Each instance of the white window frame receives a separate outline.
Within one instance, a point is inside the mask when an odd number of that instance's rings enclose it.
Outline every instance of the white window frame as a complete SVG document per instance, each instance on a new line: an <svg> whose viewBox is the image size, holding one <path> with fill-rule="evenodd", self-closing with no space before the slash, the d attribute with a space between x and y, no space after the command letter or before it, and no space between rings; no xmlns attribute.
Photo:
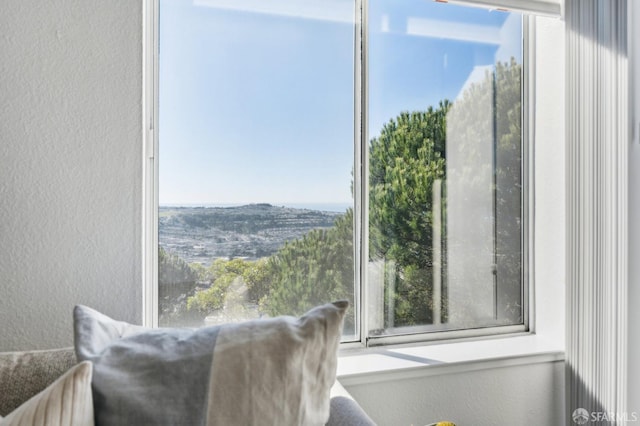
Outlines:
<svg viewBox="0 0 640 426"><path fill-rule="evenodd" d="M158 225L158 170L156 153L158 152L158 134L156 125L158 118L158 95L159 91L158 74L158 67L159 37L158 33L159 19L159 0L144 0L143 5L143 106L143 186L142 190L143 198L142 214L143 238L142 244L143 248L142 305L142 313L143 325L150 327L157 327L159 315L158 308Z"/></svg>
<svg viewBox="0 0 640 426"><path fill-rule="evenodd" d="M143 325L158 327L158 289L157 285L158 257L158 169L157 165L158 137L156 124L158 117L158 34L159 0L144 0L144 44L143 77L144 81L143 114L144 127L143 142L144 157L143 174ZM347 348L415 342L422 341L495 337L502 334L520 334L534 332L533 314L534 310L533 283L533 267L527 267L534 264L533 235L534 218L533 187L533 144L526 141L535 137L533 126L528 126L533 120L535 90L533 84L536 75L528 70L534 70L533 49L529 49L531 42L527 41L524 46L523 57L526 65L523 69L523 148L523 203L523 270L525 303L523 307L525 323L520 325L425 333L417 335L399 335L368 339L367 312L363 308L356 316L356 329L360 334L357 342L342 344ZM361 23L367 17L363 0L356 0L357 10L366 15L355 25L356 37L364 37L355 45L362 45L363 65L356 60L355 102L356 137L360 142L356 148L355 170L362 169L361 180L367 171L367 144L366 123L359 123L360 117L366 117L367 108L366 51L366 41ZM558 16L561 6L538 1L504 0L490 4L504 9L509 2L512 10L533 12L546 15ZM368 214L365 185L356 185L356 200L365 200L355 203L354 215L360 219L355 229L356 244L367 244L367 230L364 226ZM356 263L356 296L362 306L366 306L366 291L361 287L366 280L366 259L359 258ZM469 0L456 3L486 7L488 2ZM527 17L524 17L523 33L526 41L530 31ZM366 253L366 247L358 252Z"/></svg>

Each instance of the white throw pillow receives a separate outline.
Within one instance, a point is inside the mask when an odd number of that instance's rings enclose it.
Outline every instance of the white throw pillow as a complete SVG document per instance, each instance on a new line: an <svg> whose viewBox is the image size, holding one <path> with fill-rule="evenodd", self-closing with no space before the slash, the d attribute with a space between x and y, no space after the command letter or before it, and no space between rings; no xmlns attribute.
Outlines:
<svg viewBox="0 0 640 426"><path fill-rule="evenodd" d="M283 317L225 325L221 328L218 335L211 367L207 416L207 425L323 425L329 420L330 402L330 390L336 379L337 354L343 326L343 318L349 302L341 301L319 306L309 311L300 318Z"/></svg>
<svg viewBox="0 0 640 426"><path fill-rule="evenodd" d="M44 390L31 398L7 416L0 419L0 426L20 426L24 425L37 426L89 426L94 425L94 417L91 385L92 373L92 363L85 361L73 367Z"/></svg>

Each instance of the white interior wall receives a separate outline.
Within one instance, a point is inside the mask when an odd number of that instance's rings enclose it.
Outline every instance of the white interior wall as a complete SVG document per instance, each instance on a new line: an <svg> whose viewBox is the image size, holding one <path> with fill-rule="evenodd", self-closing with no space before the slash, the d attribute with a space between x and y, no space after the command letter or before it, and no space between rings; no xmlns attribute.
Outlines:
<svg viewBox="0 0 640 426"><path fill-rule="evenodd" d="M562 425L564 412L564 361L496 368L400 380L395 380L348 386L348 390L378 425L407 425L422 426L438 421L451 421L459 425L487 426L506 425Z"/></svg>
<svg viewBox="0 0 640 426"><path fill-rule="evenodd" d="M135 322L141 322L141 195L142 3L123 0L63 0L57 1L3 0L0 17L0 174L0 351L68 346L72 344L72 307L79 303L91 306L117 318Z"/></svg>

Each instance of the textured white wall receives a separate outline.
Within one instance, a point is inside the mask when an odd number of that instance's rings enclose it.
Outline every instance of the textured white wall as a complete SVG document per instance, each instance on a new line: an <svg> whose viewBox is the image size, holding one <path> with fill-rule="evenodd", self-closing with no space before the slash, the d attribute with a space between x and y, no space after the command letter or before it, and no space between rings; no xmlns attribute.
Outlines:
<svg viewBox="0 0 640 426"><path fill-rule="evenodd" d="M142 2L122 0L2 0L0 18L0 351L55 347L72 344L72 307L78 303L87 304L119 319L141 322L141 200Z"/></svg>

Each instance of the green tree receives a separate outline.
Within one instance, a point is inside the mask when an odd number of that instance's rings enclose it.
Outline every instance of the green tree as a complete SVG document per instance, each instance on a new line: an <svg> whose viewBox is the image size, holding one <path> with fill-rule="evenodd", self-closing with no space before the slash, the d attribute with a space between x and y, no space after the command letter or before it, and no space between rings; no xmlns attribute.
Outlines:
<svg viewBox="0 0 640 426"><path fill-rule="evenodd" d="M158 286L159 312L159 324L162 326L167 325L199 323L200 318L195 318L186 312L186 305L183 300L190 295L194 294L196 288L198 277L198 272L177 255L168 252L160 246L158 256L159 281Z"/></svg>
<svg viewBox="0 0 640 426"><path fill-rule="evenodd" d="M197 275L185 261L175 254L168 253L160 246L158 255L159 277L159 284L160 288L167 287L173 285L188 284L186 285L195 284Z"/></svg>
<svg viewBox="0 0 640 426"><path fill-rule="evenodd" d="M329 229L317 229L310 232L300 239L289 242L269 259L268 268L270 287L268 294L262 298L262 306L269 315L273 316L285 314L292 315L299 315L316 305L340 299L345 299L353 303L354 262L353 257L353 216L352 209L348 209L346 213L337 218L333 227ZM353 329L354 325L352 317L345 319L345 328Z"/></svg>
<svg viewBox="0 0 640 426"><path fill-rule="evenodd" d="M248 300L252 303L258 304L261 300L267 296L269 292L271 284L271 274L269 259L267 258L262 258L250 263L249 267L243 272L243 278L248 288Z"/></svg>
<svg viewBox="0 0 640 426"><path fill-rule="evenodd" d="M239 258L228 260L219 258L215 260L208 270L208 274L211 278L211 285L207 289L198 291L191 297L187 300L187 306L189 310L196 310L205 315L217 310L222 309L226 301L229 288L236 282L240 288L243 283L243 275L251 266L249 262Z"/></svg>
<svg viewBox="0 0 640 426"><path fill-rule="evenodd" d="M379 136L371 140L369 148L370 191L369 226L370 262L381 260L393 269L385 284L386 300L394 300L384 308L393 310L394 326L431 323L432 305L432 229L433 225L432 208L432 191L435 180L445 180L446 118L450 105L445 99L437 109L430 107L424 112L403 113L385 124Z"/></svg>

